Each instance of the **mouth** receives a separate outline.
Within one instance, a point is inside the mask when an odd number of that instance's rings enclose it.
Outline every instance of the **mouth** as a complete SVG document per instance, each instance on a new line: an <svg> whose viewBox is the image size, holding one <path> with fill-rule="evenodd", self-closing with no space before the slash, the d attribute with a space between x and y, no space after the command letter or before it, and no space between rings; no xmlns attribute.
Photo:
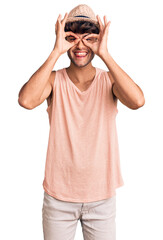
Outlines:
<svg viewBox="0 0 163 240"><path fill-rule="evenodd" d="M84 51L75 51L74 54L76 58L83 58L87 56L88 54L88 52Z"/></svg>

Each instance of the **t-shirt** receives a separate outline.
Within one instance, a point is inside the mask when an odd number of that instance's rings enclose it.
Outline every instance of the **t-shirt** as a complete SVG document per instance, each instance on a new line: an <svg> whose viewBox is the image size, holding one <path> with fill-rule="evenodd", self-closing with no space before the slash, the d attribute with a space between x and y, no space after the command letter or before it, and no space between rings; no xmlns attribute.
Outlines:
<svg viewBox="0 0 163 240"><path fill-rule="evenodd" d="M116 125L116 116L118 112L117 105L117 98L113 97L111 81L106 71L96 67L96 73L94 79L88 89L84 91L80 91L78 87L72 82L67 73L66 68L62 68L57 71L54 80L51 104L46 108L49 118L49 123L50 127L45 168L45 174L43 184L44 190L50 195L60 200L72 202L89 202L101 200L109 198L116 194L115 190L124 184L121 174L120 163L118 140Z"/></svg>

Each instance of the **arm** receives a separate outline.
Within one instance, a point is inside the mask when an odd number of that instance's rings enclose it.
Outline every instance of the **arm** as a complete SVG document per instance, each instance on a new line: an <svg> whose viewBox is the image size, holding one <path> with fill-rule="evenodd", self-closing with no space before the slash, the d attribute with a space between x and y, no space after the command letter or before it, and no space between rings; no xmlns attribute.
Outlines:
<svg viewBox="0 0 163 240"><path fill-rule="evenodd" d="M140 87L123 71L113 59L109 53L107 51L106 54L102 56L101 57L104 62L108 68L109 70L108 74L112 83L112 89L114 94L123 104L132 109L137 109L145 104L145 100L144 95Z"/></svg>
<svg viewBox="0 0 163 240"><path fill-rule="evenodd" d="M108 68L109 70L108 74L112 83L112 91L117 98L124 104L128 107L132 109L136 109L144 105L145 101L144 95L142 91L138 85L123 71L113 59L109 53L108 51L107 44L108 34L109 28L111 21L107 22L107 19L105 15L104 18L104 26L103 24L99 16L100 15L97 15L97 19L99 23L100 27L100 31L99 34L91 34L83 40L85 44L86 45L91 48L93 52L99 56L104 62ZM93 43L94 44L87 43L86 39L91 36L96 38L98 40Z"/></svg>
<svg viewBox="0 0 163 240"><path fill-rule="evenodd" d="M56 39L56 41L53 49L49 56L42 66L32 75L28 82L25 83L21 89L19 93L19 96L18 101L21 106L26 108L28 109L32 109L39 105L49 96L51 92L55 74L55 71L52 71L53 68L58 58L64 53L76 44L79 40L77 35L71 32L65 32L64 29L66 20L68 16L67 12L61 22L61 14L59 14L55 27ZM72 35L76 37L77 38L74 42L70 43L64 38L68 36L69 36Z"/></svg>
<svg viewBox="0 0 163 240"><path fill-rule="evenodd" d="M32 75L28 82L25 83L21 89L19 93L19 96L18 101L21 106L26 108L28 109L32 109L41 104L50 94L52 89L52 85L54 77L55 71L52 71L53 68L56 62L60 55L56 49L53 49L49 56L42 66Z"/></svg>

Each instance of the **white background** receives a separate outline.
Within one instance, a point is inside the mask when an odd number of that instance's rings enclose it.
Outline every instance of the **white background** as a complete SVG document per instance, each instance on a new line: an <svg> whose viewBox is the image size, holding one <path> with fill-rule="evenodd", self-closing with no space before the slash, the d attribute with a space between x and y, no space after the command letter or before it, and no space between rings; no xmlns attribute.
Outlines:
<svg viewBox="0 0 163 240"><path fill-rule="evenodd" d="M118 132L122 174L125 185L117 190L117 215L116 219L117 229L117 240L144 240L163 239L162 225L163 207L163 196L162 191L163 175L162 160L163 162L162 143L163 130L162 97L162 84L163 78L162 69L163 43L162 29L163 19L161 1L139 0L133 1L129 0L91 1L56 1L44 0L12 1L4 1L0 8L1 36L0 40L1 92L0 97L1 117L0 132L1 140L0 163L0 223L1 229L0 238L4 240L14 239L21 240L43 240L42 225L43 180L49 129L48 115L46 111L47 105L46 101L31 111L21 107L18 103L18 93L23 84L28 81L31 75L42 65L49 55L55 43L55 24L59 13L63 15L79 4L86 3L103 19L104 14L111 22L108 39L108 49L113 58L122 69L142 88L146 100L145 105L137 110L130 110L118 100L117 128ZM69 60L66 52L57 61L54 70L69 66ZM93 66L107 70L106 64L96 55L92 62ZM81 227L78 221L75 240L83 240Z"/></svg>

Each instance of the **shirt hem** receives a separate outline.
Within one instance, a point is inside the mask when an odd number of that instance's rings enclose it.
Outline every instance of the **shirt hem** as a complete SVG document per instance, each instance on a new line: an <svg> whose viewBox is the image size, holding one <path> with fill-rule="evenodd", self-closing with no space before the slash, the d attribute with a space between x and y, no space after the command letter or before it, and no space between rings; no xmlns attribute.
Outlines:
<svg viewBox="0 0 163 240"><path fill-rule="evenodd" d="M50 191L43 185L43 188L46 193L55 198L62 201L76 202L80 203L79 202L81 203L82 201L82 203L87 202L91 202L104 200L112 197L116 195L116 194L115 190L118 188L124 185L124 183L120 183L119 186L118 184L111 194L108 194L101 197L97 197L96 199L82 199L84 200L71 198L63 197L59 196L55 194Z"/></svg>

